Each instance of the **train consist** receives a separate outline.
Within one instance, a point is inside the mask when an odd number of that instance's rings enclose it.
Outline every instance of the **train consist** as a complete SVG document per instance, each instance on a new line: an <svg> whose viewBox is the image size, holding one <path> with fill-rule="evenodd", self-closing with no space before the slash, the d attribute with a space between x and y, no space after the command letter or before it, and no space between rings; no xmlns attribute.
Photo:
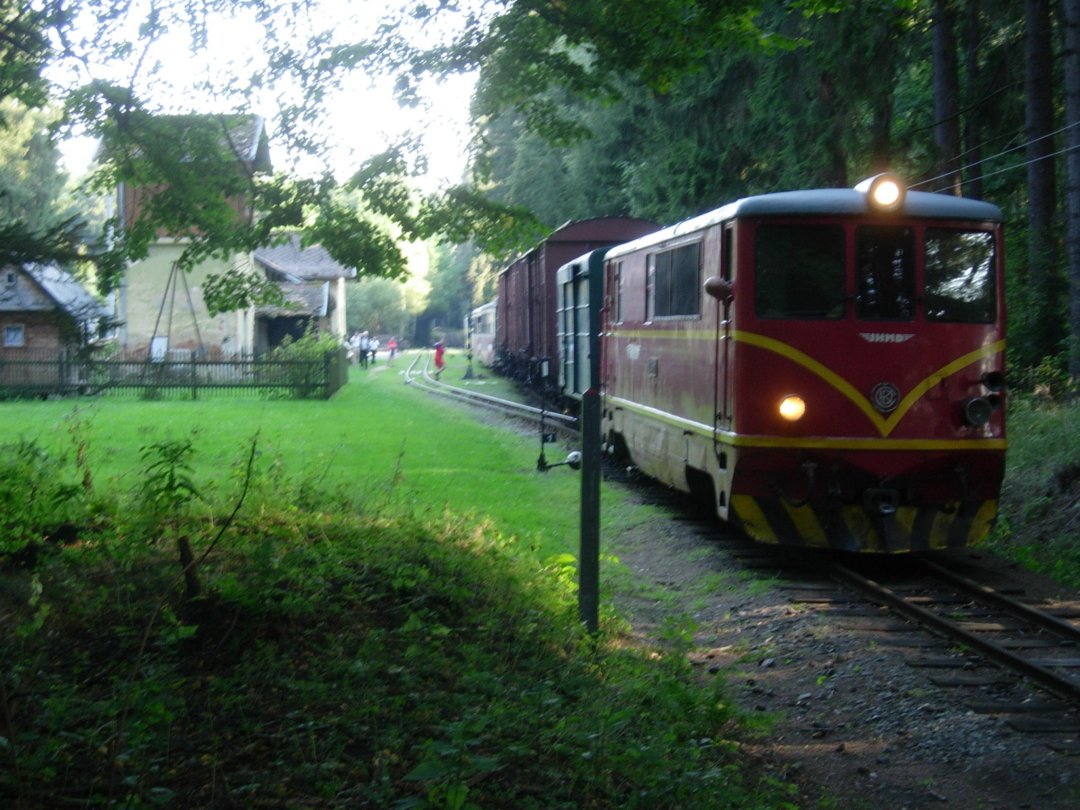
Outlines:
<svg viewBox="0 0 1080 810"><path fill-rule="evenodd" d="M494 368L500 373L547 392L554 391L558 377L559 349L556 332L556 311L557 303L556 272L561 265L588 251L628 241L657 230L658 224L646 220L623 217L606 217L568 223L557 229L536 247L518 258L502 271L498 277L494 339L495 355ZM482 344L485 337L481 334L475 341Z"/></svg>
<svg viewBox="0 0 1080 810"><path fill-rule="evenodd" d="M599 372L604 446L655 479L710 499L718 515L759 541L867 552L910 552L969 545L984 537L996 515L1005 456L1002 213L992 203L906 190L893 178L883 174L854 188L795 191L749 197L685 222L571 260L555 271L557 307L551 312L552 350L547 357L561 393L575 397L589 385L588 290L602 288ZM499 320L528 311L536 289L499 284ZM496 354L509 345L499 340L521 326L512 321L496 325Z"/></svg>

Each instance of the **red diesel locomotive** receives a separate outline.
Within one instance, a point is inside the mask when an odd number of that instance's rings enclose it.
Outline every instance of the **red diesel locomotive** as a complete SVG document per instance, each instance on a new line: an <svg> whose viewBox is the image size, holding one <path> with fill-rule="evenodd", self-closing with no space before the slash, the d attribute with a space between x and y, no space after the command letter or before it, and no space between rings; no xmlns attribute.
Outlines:
<svg viewBox="0 0 1080 810"><path fill-rule="evenodd" d="M753 196L607 251L604 263L604 306L601 342L602 430L606 450L623 453L644 473L683 491L707 493L719 515L759 541L868 552L907 552L968 545L984 537L995 518L1005 456L1002 214L992 203L906 190L895 179L883 174L852 189L809 190Z"/></svg>

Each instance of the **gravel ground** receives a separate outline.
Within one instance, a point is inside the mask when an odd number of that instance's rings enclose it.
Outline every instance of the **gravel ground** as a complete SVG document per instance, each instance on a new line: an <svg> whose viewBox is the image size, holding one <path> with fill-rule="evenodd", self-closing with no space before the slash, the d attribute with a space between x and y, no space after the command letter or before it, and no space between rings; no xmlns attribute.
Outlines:
<svg viewBox="0 0 1080 810"><path fill-rule="evenodd" d="M762 719L765 730L744 745L745 752L766 768L801 787L800 807L873 808L1030 808L1080 808L1080 757L1054 751L1047 742L1069 742L1068 738L1017 732L1000 718L967 711L953 691L933 685L925 671L906 664L912 634L926 642L926 634L899 632L890 641L858 627L858 620L847 621L793 598L792 589L748 570L734 550L740 543L707 537L688 522L659 517L611 539L608 550L624 563L630 575L616 586L616 604L643 638L654 638L668 621L690 617L697 627L692 659L703 677L723 677L729 684L731 697L750 717ZM1054 583L986 557L983 561L1022 585L1029 596L1051 595L1080 604L1080 595L1065 593Z"/></svg>

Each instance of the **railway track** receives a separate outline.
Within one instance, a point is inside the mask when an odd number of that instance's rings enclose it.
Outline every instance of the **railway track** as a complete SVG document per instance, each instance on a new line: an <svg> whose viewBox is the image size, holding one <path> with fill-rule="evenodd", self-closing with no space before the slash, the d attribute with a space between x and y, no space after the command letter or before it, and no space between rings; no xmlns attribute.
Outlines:
<svg viewBox="0 0 1080 810"><path fill-rule="evenodd" d="M955 692L955 698L971 712L996 716L1017 731L1044 734L1050 747L1072 754L1080 753L1080 627L1072 621L1080 618L1080 611L1070 606L1031 603L1007 591L1007 585L997 590L954 571L951 567L929 559L913 557L896 566L901 572L875 577L858 570L859 562L848 564L832 561L823 563L818 570L849 593L825 594L830 587L819 577L817 583L794 585L802 590L820 588L816 595L804 592L797 600L814 603L847 621L846 630L860 629L882 639L882 645L898 648L908 666L921 669L935 686ZM851 603L851 592L903 618L900 623Z"/></svg>
<svg viewBox="0 0 1080 810"><path fill-rule="evenodd" d="M792 572L791 589L799 592L794 601L812 603L838 614L875 618L865 629L881 633L882 615L853 603L852 593L904 619L889 626L891 641L902 647L907 665L928 671L928 679L938 687L958 690L957 698L973 712L998 716L1018 731L1067 735L1056 746L1073 754L1080 753L1080 623L1080 610L1028 603L1009 592L1009 585L994 589L933 560L918 556L890 557L883 576L864 573L861 560L848 564L788 550L786 557L770 548L735 540L736 551L751 567L780 568ZM566 415L442 383L431 374L427 360L418 354L404 374L405 382L429 393L564 433L570 437L577 437L576 419ZM654 502L670 507L677 519L693 520L702 534L715 535L717 524L686 516L690 508L685 497L657 487ZM921 640L902 639L897 631L929 631ZM840 584L845 591L838 594L828 581ZM729 542L733 540L725 530L720 532Z"/></svg>
<svg viewBox="0 0 1080 810"><path fill-rule="evenodd" d="M577 418L555 410L546 409L469 390L440 381L430 370L431 359L429 354L417 353L403 374L405 383L430 394L534 424L545 434L553 431L572 439L580 437Z"/></svg>

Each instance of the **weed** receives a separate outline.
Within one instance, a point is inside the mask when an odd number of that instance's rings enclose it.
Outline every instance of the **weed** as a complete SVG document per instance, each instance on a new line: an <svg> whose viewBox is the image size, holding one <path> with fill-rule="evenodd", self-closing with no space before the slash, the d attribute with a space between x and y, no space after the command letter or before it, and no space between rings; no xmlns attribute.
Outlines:
<svg viewBox="0 0 1080 810"><path fill-rule="evenodd" d="M184 529L189 505L202 498L191 476L192 467L190 461L194 448L190 438L160 442L143 448L142 457L145 463L141 494L145 506L164 531L170 533L177 550L184 578L187 598L192 599L203 593L190 538Z"/></svg>

